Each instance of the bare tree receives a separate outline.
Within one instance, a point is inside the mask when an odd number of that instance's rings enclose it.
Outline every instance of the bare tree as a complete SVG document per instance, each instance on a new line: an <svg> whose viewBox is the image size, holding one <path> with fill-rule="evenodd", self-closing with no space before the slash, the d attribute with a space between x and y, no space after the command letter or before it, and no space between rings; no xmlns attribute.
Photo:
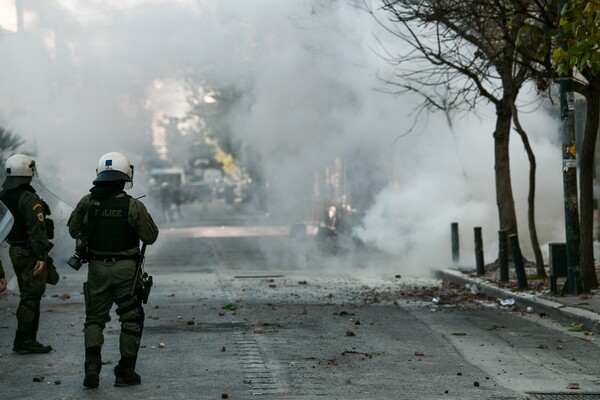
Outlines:
<svg viewBox="0 0 600 400"><path fill-rule="evenodd" d="M495 129L493 133L494 145L496 195L500 228L511 234L518 232L510 172L509 141L516 101L520 90L531 73L529 63L516 48L521 19L526 17L519 12L521 5L519 1L483 0L381 0L382 7L388 16L388 21L380 23L409 48L404 54L389 55L389 59L397 65L396 77L388 83L399 88L397 93L415 92L424 96L423 107L433 109L467 110L471 112L479 101L487 101L494 105L497 116ZM534 213L535 180L531 180L529 191L529 227L536 260L537 273L541 276L546 276L536 231ZM535 177L535 159L524 131L519 129L530 161L531 177Z"/></svg>
<svg viewBox="0 0 600 400"><path fill-rule="evenodd" d="M2 159L5 159L9 153L14 151L21 146L24 142L22 138L15 134L10 131L0 127L0 154Z"/></svg>

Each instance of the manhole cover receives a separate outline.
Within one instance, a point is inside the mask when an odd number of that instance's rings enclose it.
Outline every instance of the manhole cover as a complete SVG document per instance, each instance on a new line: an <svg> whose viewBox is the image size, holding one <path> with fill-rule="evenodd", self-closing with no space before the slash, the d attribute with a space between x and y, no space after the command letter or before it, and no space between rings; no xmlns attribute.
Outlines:
<svg viewBox="0 0 600 400"><path fill-rule="evenodd" d="M528 393L531 400L576 400L574 399L583 400L600 400L600 393Z"/></svg>

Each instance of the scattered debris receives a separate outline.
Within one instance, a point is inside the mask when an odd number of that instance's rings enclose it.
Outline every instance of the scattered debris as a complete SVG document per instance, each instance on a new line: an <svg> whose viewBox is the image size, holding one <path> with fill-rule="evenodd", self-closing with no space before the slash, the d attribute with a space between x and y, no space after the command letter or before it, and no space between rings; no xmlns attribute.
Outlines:
<svg viewBox="0 0 600 400"><path fill-rule="evenodd" d="M105 360L107 361L102 361L102 363L100 364L105 365L111 365L113 364L112 360Z"/></svg>
<svg viewBox="0 0 600 400"><path fill-rule="evenodd" d="M34 376L33 378L33 382L43 382L44 380L44 376Z"/></svg>
<svg viewBox="0 0 600 400"><path fill-rule="evenodd" d="M54 383L56 385L60 385L61 383L61 381L59 380L55 380Z"/></svg>
<svg viewBox="0 0 600 400"><path fill-rule="evenodd" d="M580 389L579 384L577 383L570 383L565 387L568 389Z"/></svg>
<svg viewBox="0 0 600 400"><path fill-rule="evenodd" d="M434 305L438 305L441 304L441 300L440 297L434 297L432 300L432 301Z"/></svg>
<svg viewBox="0 0 600 400"><path fill-rule="evenodd" d="M262 334L266 333L266 330L262 328L255 328L253 333Z"/></svg>
<svg viewBox="0 0 600 400"><path fill-rule="evenodd" d="M499 304L503 306L510 306L515 305L515 299L513 298L508 298L510 299L500 300L499 299Z"/></svg>
<svg viewBox="0 0 600 400"><path fill-rule="evenodd" d="M355 336L357 335L353 332L354 331L348 330L346 332L346 336L350 337Z"/></svg>
<svg viewBox="0 0 600 400"><path fill-rule="evenodd" d="M226 309L232 311L237 310L237 308L234 303L230 303L226 304L221 308Z"/></svg>
<svg viewBox="0 0 600 400"><path fill-rule="evenodd" d="M164 342L160 342L158 346L160 348L165 348L165 346L166 346Z"/></svg>
<svg viewBox="0 0 600 400"><path fill-rule="evenodd" d="M486 329L491 330L495 330L504 329L505 327L506 326L501 326L493 324L491 326Z"/></svg>
<svg viewBox="0 0 600 400"><path fill-rule="evenodd" d="M569 331L574 332L582 332L584 331L584 327L583 324L579 324L574 326L573 326L568 329Z"/></svg>
<svg viewBox="0 0 600 400"><path fill-rule="evenodd" d="M350 354L354 355L358 355L363 356L370 359L374 356L373 355L369 353L367 353L351 350L346 350L341 353L342 357L343 356Z"/></svg>
<svg viewBox="0 0 600 400"><path fill-rule="evenodd" d="M416 350L414 353L415 356L422 357L424 356L424 352L420 350Z"/></svg>
<svg viewBox="0 0 600 400"><path fill-rule="evenodd" d="M221 396L222 399L228 399L229 397L228 393L222 393Z"/></svg>
<svg viewBox="0 0 600 400"><path fill-rule="evenodd" d="M303 281L299 281L298 284L303 285L307 285L307 281L305 280L301 280Z"/></svg>
<svg viewBox="0 0 600 400"><path fill-rule="evenodd" d="M526 310L527 310L527 313L534 313L534 308L530 306L528 306Z"/></svg>
<svg viewBox="0 0 600 400"><path fill-rule="evenodd" d="M226 351L226 347L224 346L222 346L220 351L223 352L225 352Z"/></svg>
<svg viewBox="0 0 600 400"><path fill-rule="evenodd" d="M479 387L480 385L481 384L477 381L474 381L474 385L475 387Z"/></svg>

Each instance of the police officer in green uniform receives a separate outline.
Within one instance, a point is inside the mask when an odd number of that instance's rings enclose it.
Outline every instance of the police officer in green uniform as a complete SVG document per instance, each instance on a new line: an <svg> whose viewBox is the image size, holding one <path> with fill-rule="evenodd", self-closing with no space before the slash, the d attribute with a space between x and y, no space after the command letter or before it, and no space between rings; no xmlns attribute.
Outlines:
<svg viewBox="0 0 600 400"><path fill-rule="evenodd" d="M83 385L88 388L99 387L99 375L101 368L101 349L104 342L103 331L107 322L111 319L109 315L112 305L116 304L116 313L121 324L119 343L121 358L114 371L116 377L115 386L120 387L141 384L141 379L135 369L144 321L141 291L132 289L140 253L139 245L141 241L146 244L154 244L158 235L158 229L143 203L125 193L124 189L133 186L133 167L122 153L110 152L101 157L96 171L97 176L89 193L81 199L69 218L68 225L72 238L84 238L87 243L89 264L87 281L84 285L86 320L84 324L85 358L84 366L85 374ZM141 278L138 274L137 281L140 286Z"/></svg>
<svg viewBox="0 0 600 400"><path fill-rule="evenodd" d="M2 186L4 190L0 191L0 199L13 215L14 223L6 239L10 246L9 251L10 259L17 278L20 295L20 300L17 312L17 320L18 324L15 337L13 351L18 354L41 354L50 352L52 347L38 342L37 337L40 315L40 307L41 299L46 289L46 283L58 283L58 275L48 254L52 246L48 237L54 232L47 232L46 216L50 214L49 207L36 193L30 184L35 173L35 162L28 156L21 154L17 154L8 158L5 163L6 179ZM2 267L0 265L0 292L6 288L6 281Z"/></svg>

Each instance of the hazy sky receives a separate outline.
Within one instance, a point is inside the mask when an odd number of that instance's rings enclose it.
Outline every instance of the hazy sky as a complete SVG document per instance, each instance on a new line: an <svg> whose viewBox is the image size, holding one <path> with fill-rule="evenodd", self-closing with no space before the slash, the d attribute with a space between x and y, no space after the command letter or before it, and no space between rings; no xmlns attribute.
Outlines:
<svg viewBox="0 0 600 400"><path fill-rule="evenodd" d="M180 115L186 106L182 81L190 75L202 79L212 88L234 86L244 92L244 105L230 120L237 139L258 153L266 173L281 196L283 209L294 209L299 195L316 171L327 167L339 154L353 154L355 164L381 165L390 184L380 192L363 222L361 238L395 255L408 271L444 266L450 259L450 222L460 222L462 243L466 251L471 247L473 226L483 226L486 261L494 261L498 221L494 188L493 141L494 109L481 108L479 117L457 119L451 132L443 115L423 117L414 132L397 140L412 124L411 111L420 99L388 95L376 90L384 86L378 77L391 74L391 67L374 51L380 42L392 49L400 44L380 30L369 15L343 1L276 0L86 1L24 0L24 31L16 35L15 0L0 0L0 54L0 124L28 140L23 150L35 152L42 180L71 204L89 189L98 156L109 151L123 151L134 164L143 166L143 151L152 145L152 123L161 116ZM532 106L522 117L538 159L538 218L540 239L546 252L548 242L563 241L562 180L557 120ZM523 248L527 256L526 208L527 160L517 135L512 138L513 177ZM351 179L361 179L361 168L355 168ZM143 194L145 187L141 181L134 189Z"/></svg>

